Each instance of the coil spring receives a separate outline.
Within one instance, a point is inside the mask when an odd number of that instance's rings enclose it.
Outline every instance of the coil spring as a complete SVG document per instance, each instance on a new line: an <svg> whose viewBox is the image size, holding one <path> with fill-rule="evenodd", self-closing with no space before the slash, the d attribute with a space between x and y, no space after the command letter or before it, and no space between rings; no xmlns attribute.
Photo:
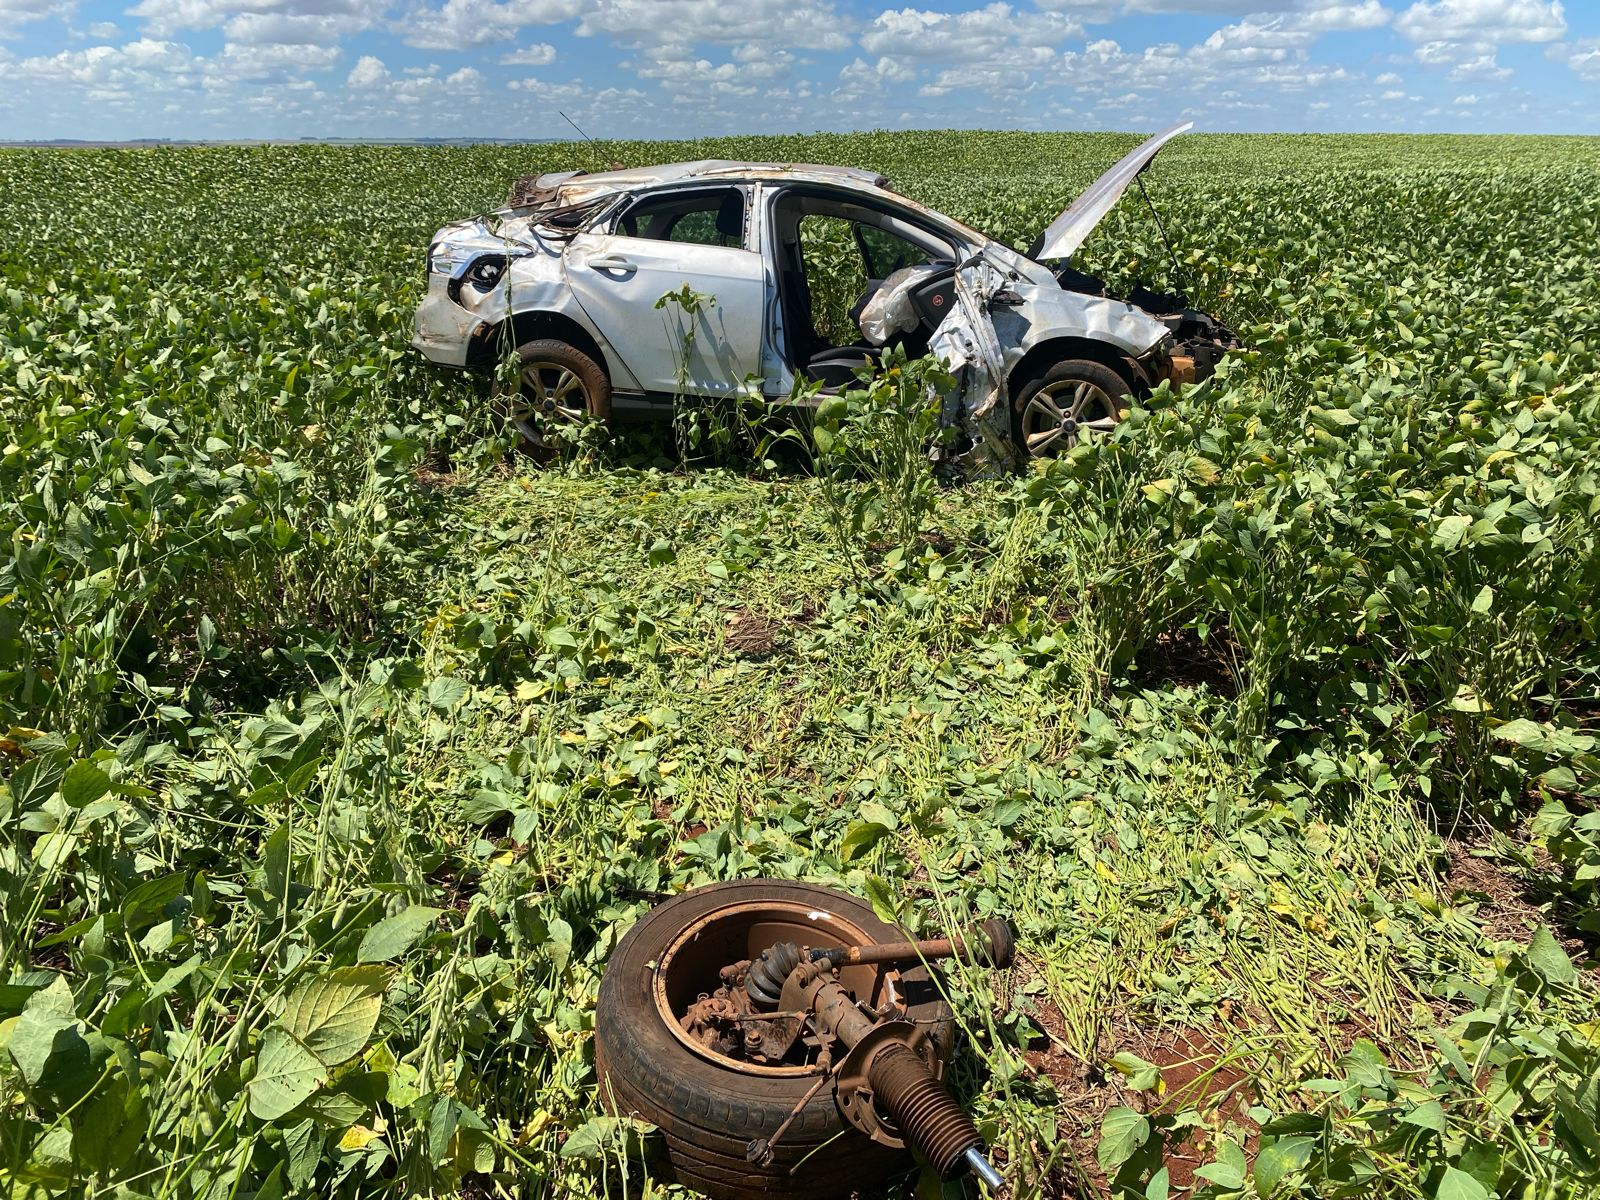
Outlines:
<svg viewBox="0 0 1600 1200"><path fill-rule="evenodd" d="M868 1076L877 1102L892 1115L901 1136L927 1159L942 1179L952 1179L967 1169L966 1152L983 1144L975 1126L918 1055L904 1044L891 1044L873 1056Z"/></svg>

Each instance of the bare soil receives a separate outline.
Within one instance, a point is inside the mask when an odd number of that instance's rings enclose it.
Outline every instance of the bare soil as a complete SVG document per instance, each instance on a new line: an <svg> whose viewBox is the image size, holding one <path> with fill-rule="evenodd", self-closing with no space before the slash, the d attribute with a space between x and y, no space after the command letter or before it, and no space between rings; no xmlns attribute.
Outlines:
<svg viewBox="0 0 1600 1200"><path fill-rule="evenodd" d="M728 622L727 637L728 648L735 653L752 658L762 658L772 653L776 646L780 626L767 616L744 608L730 615Z"/></svg>
<svg viewBox="0 0 1600 1200"><path fill-rule="evenodd" d="M1058 1132L1076 1169L1059 1173L1046 1194L1052 1196L1109 1195L1109 1185L1096 1164L1095 1151L1101 1120L1108 1109L1122 1103L1159 1117L1195 1110L1204 1121L1167 1145L1163 1158L1175 1193L1193 1187L1196 1169L1214 1158L1213 1141L1226 1128L1239 1138L1247 1158L1253 1158L1259 1141L1258 1129L1247 1113L1257 1100L1246 1064L1228 1060L1227 1047L1231 1031L1223 1013L1214 1027L1142 1027L1127 1021L1102 1036L1093 1060L1085 1060L1067 1047L1062 1015L1047 998L1033 998L1033 1020L1045 1036L1024 1055L1032 1071L1049 1079L1060 1098ZM1125 1050L1161 1068L1163 1092L1132 1092L1122 1086L1122 1076L1101 1066Z"/></svg>

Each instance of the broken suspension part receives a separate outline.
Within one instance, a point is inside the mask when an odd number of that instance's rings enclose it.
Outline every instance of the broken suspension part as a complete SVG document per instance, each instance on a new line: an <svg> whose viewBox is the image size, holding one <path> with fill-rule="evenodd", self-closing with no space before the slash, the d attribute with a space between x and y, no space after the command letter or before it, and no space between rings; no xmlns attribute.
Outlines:
<svg viewBox="0 0 1600 1200"><path fill-rule="evenodd" d="M949 958L991 967L1009 967L1014 955L1014 937L1005 922L992 920L958 937L843 947L806 948L790 941L769 946L753 961L726 966L720 974L724 982L744 977L746 998L759 1005L779 1010L761 1035L761 1052L779 1061L808 1027L829 1057L836 1041L848 1050L839 1067L835 1094L840 1110L852 1125L878 1143L895 1148L911 1145L945 1180L973 1170L993 1189L1000 1178L984 1156L984 1144L974 1124L940 1082L936 1061L918 1027L890 1010L867 1010L840 981L838 971L845 964L879 964ZM753 1162L767 1158L787 1127L788 1121L768 1138L752 1141L747 1151Z"/></svg>

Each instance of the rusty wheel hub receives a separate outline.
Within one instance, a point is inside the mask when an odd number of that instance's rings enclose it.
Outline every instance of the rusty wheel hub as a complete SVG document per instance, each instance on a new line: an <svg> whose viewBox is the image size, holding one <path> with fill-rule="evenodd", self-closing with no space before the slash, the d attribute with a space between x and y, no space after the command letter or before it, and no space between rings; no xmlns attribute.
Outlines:
<svg viewBox="0 0 1600 1200"><path fill-rule="evenodd" d="M726 1068L756 1075L811 1075L828 1068L817 1064L823 1045L816 1036L790 1036L789 1017L769 1003L762 1008L750 991L751 966L770 948L787 944L859 947L873 944L863 930L838 915L782 901L732 904L687 925L658 960L651 988L662 1021L692 1050ZM889 1012L905 1012L899 971L891 966L865 964L845 967L840 974L842 984L866 1003ZM772 977L764 966L756 987ZM781 975L774 982L779 993L785 980Z"/></svg>

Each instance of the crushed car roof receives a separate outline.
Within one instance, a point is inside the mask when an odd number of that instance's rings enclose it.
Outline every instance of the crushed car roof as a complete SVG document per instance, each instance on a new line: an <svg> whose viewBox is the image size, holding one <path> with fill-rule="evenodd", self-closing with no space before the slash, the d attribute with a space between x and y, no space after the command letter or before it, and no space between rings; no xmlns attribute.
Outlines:
<svg viewBox="0 0 1600 1200"><path fill-rule="evenodd" d="M543 174L534 183L539 190L559 189L564 200L572 201L588 195L631 190L642 187L707 178L781 178L852 184L859 187L886 188L889 180L883 175L859 168L802 163L758 162L716 159L704 159L643 167L588 173L576 171Z"/></svg>

